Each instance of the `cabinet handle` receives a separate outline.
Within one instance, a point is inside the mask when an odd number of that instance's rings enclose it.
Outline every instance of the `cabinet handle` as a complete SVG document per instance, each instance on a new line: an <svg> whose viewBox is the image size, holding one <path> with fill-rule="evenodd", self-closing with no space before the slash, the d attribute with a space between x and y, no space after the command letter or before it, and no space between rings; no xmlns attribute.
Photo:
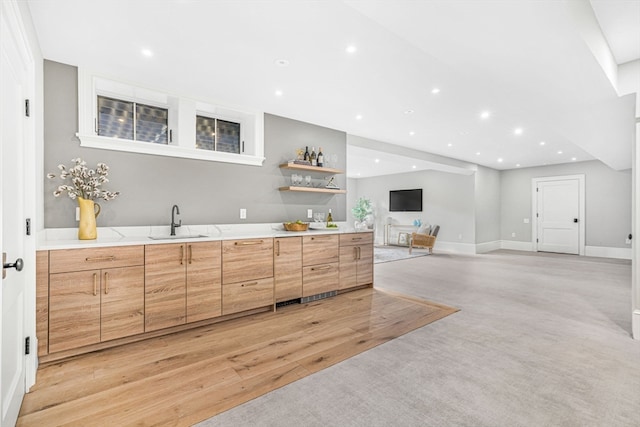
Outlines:
<svg viewBox="0 0 640 427"><path fill-rule="evenodd" d="M180 265L183 265L184 251L184 245L180 245Z"/></svg>
<svg viewBox="0 0 640 427"><path fill-rule="evenodd" d="M242 284L241 287L246 287L259 285L258 284L257 280L256 282L253 282Z"/></svg>
<svg viewBox="0 0 640 427"><path fill-rule="evenodd" d="M311 271L316 271L327 270L332 268L332 266L328 265L324 265L324 266L317 267L313 267L312 266Z"/></svg>
<svg viewBox="0 0 640 427"><path fill-rule="evenodd" d="M280 241L276 241L276 256L280 256Z"/></svg>
<svg viewBox="0 0 640 427"><path fill-rule="evenodd" d="M311 240L319 240L333 237L329 235L326 236L319 236L311 237Z"/></svg>
<svg viewBox="0 0 640 427"><path fill-rule="evenodd" d="M108 272L106 272L104 273L105 287L105 294L107 294L109 293L108 280Z"/></svg>
<svg viewBox="0 0 640 427"><path fill-rule="evenodd" d="M351 241L352 240L353 241L357 241L362 240L362 237L352 237Z"/></svg>
<svg viewBox="0 0 640 427"><path fill-rule="evenodd" d="M98 275L99 274L95 273L93 275L94 282L94 286L93 295L96 296L97 296L97 281Z"/></svg>
<svg viewBox="0 0 640 427"><path fill-rule="evenodd" d="M261 244L265 241L261 240L258 240L260 241L245 241L237 242L239 241L234 242L234 245L238 246L238 245L242 246L257 245Z"/></svg>
<svg viewBox="0 0 640 427"><path fill-rule="evenodd" d="M192 245L189 245L188 248L188 264L192 264Z"/></svg>
<svg viewBox="0 0 640 427"><path fill-rule="evenodd" d="M354 245L354 260L357 260L358 258L358 247L355 247Z"/></svg>
<svg viewBox="0 0 640 427"><path fill-rule="evenodd" d="M360 260L361 258L361 248L359 247L357 247L357 259Z"/></svg>
<svg viewBox="0 0 640 427"><path fill-rule="evenodd" d="M110 261L114 261L116 258L116 256L104 256L102 257L89 257L85 258L85 261L88 262Z"/></svg>

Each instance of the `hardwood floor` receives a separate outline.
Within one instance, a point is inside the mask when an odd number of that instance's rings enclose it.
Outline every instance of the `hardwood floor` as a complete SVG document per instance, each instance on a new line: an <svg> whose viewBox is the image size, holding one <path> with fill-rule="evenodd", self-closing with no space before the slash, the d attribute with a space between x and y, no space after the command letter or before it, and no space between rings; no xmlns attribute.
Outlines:
<svg viewBox="0 0 640 427"><path fill-rule="evenodd" d="M458 309L368 288L307 304L282 307L275 313L267 312L84 355L68 360L43 366L38 370L36 386L25 396L17 426L70 425L191 425L367 350L453 313Z"/></svg>

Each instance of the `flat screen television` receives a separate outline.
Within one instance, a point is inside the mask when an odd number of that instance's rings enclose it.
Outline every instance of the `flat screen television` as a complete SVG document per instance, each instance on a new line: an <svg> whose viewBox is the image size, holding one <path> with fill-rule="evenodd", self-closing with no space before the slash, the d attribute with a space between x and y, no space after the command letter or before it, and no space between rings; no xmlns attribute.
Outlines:
<svg viewBox="0 0 640 427"><path fill-rule="evenodd" d="M409 190L391 190L389 193L389 212L422 212L422 189L411 189Z"/></svg>

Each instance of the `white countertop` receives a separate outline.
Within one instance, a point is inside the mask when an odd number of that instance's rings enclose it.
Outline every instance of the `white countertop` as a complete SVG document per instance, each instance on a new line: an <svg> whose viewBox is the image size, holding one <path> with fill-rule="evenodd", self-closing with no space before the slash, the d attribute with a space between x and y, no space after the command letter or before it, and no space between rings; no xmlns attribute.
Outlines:
<svg viewBox="0 0 640 427"><path fill-rule="evenodd" d="M284 230L282 223L268 224L234 224L212 225L184 225L176 229L176 235L169 238L170 232L170 226L97 227L98 238L94 240L77 240L77 228L57 228L45 229L38 233L38 239L37 250L69 249L114 246L161 244L184 242L193 242L261 238L300 236L316 234L338 234L360 232L372 232L373 230L357 231L346 223L338 222L338 229L310 229L304 232L291 232ZM187 237L189 236L204 236L202 237Z"/></svg>

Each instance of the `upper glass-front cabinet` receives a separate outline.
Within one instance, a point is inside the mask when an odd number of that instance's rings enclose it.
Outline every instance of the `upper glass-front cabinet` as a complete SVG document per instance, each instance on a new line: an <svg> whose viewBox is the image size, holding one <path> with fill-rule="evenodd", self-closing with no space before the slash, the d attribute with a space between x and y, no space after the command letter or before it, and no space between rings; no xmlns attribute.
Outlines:
<svg viewBox="0 0 640 427"><path fill-rule="evenodd" d="M264 160L263 114L242 112L195 100L108 79L79 69L79 137L81 146L149 154L261 166Z"/></svg>

